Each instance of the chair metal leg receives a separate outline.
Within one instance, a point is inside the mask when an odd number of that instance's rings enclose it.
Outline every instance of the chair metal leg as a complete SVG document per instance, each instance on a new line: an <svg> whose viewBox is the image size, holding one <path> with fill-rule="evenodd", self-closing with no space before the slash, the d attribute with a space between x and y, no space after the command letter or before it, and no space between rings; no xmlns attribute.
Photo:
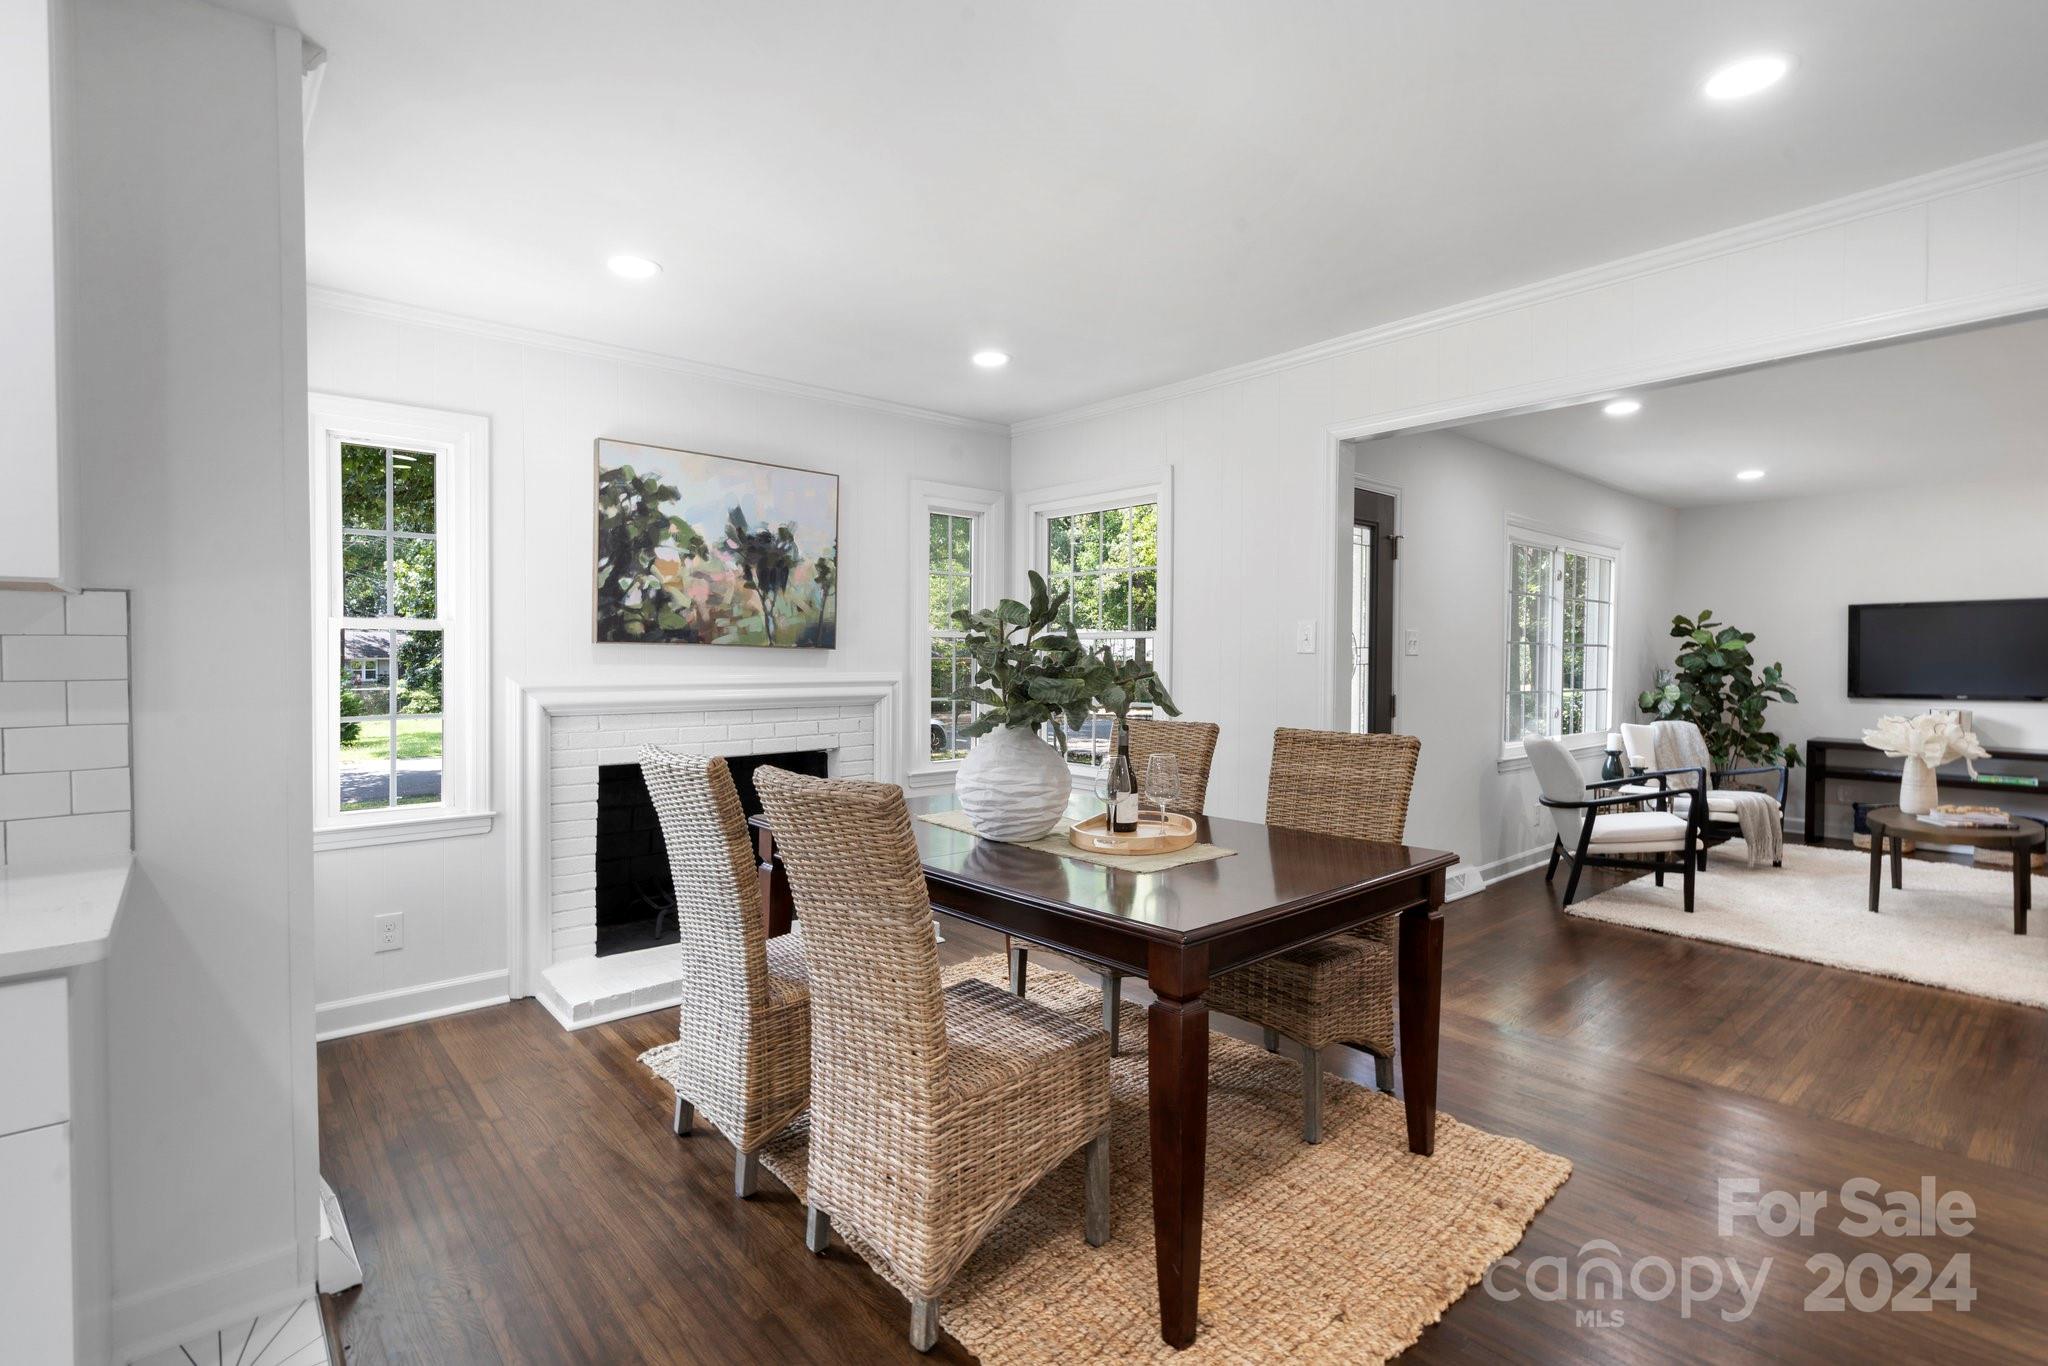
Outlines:
<svg viewBox="0 0 2048 1366"><path fill-rule="evenodd" d="M1101 978L1101 989L1103 1001L1103 1027L1108 1036L1110 1057L1119 1056L1120 993L1121 977L1113 972L1104 972Z"/></svg>
<svg viewBox="0 0 2048 1366"><path fill-rule="evenodd" d="M1665 885L1665 854L1660 851L1653 854L1654 873L1653 873L1655 885L1660 888Z"/></svg>
<svg viewBox="0 0 2048 1366"><path fill-rule="evenodd" d="M678 1136L687 1136L692 1132L694 1117L694 1105L677 1092L672 1123L673 1132Z"/></svg>
<svg viewBox="0 0 2048 1366"><path fill-rule="evenodd" d="M1563 901L1563 905L1568 907L1574 900L1581 876L1583 865L1579 856L1573 856L1571 866Z"/></svg>
<svg viewBox="0 0 2048 1366"><path fill-rule="evenodd" d="M912 1299L911 1304L912 1312L909 1339L912 1348L919 1352L929 1352L936 1344L938 1333L938 1299Z"/></svg>
<svg viewBox="0 0 2048 1366"><path fill-rule="evenodd" d="M757 1193L759 1184L760 1162L757 1154L736 1151L735 1172L735 1196L741 1199L749 1198Z"/></svg>
<svg viewBox="0 0 2048 1366"><path fill-rule="evenodd" d="M1546 872L1546 883L1553 882L1560 858L1564 852L1561 837L1554 840Z"/></svg>
<svg viewBox="0 0 2048 1366"><path fill-rule="evenodd" d="M1696 870L1691 860L1687 859L1683 875L1683 911L1689 914L1694 911Z"/></svg>
<svg viewBox="0 0 2048 1366"><path fill-rule="evenodd" d="M1107 1124L1087 1146L1084 1205L1084 1237L1089 1246L1099 1247L1107 1242L1109 1235L1110 1183L1110 1132Z"/></svg>
<svg viewBox="0 0 2048 1366"><path fill-rule="evenodd" d="M1013 943L1009 951L1010 990L1020 998L1026 995L1026 983L1028 956L1028 949L1025 945Z"/></svg>
<svg viewBox="0 0 2048 1366"><path fill-rule="evenodd" d="M1279 1036L1276 1030L1265 1027L1262 1031L1262 1038L1265 1049L1270 1053L1277 1053L1279 1049Z"/></svg>
<svg viewBox="0 0 2048 1366"><path fill-rule="evenodd" d="M1303 1048L1303 1142L1311 1144L1319 1144L1321 1131L1322 1087L1321 1048Z"/></svg>
<svg viewBox="0 0 2048 1366"><path fill-rule="evenodd" d="M806 1211L806 1221L805 1242L807 1249L814 1254L822 1256L828 1251L831 1239L831 1226L829 1214L815 1205L808 1205Z"/></svg>

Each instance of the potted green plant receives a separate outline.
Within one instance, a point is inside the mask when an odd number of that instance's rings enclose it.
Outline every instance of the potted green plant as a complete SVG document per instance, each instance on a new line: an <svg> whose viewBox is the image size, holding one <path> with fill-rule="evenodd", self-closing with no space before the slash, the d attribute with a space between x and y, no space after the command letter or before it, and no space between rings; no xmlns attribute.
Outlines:
<svg viewBox="0 0 2048 1366"><path fill-rule="evenodd" d="M1717 771L1752 765L1800 765L1799 748L1766 727L1765 713L1770 701L1797 702L1796 694L1784 680L1782 664L1775 661L1758 674L1750 647L1756 636L1715 621L1707 609L1695 619L1675 615L1670 634L1684 642L1671 668L1658 670L1656 686L1639 694L1639 709L1659 719L1689 721L1697 725Z"/></svg>
<svg viewBox="0 0 2048 1366"><path fill-rule="evenodd" d="M991 609L952 613L975 671L970 695L978 714L965 733L974 740L954 785L957 799L977 833L999 840L1026 842L1050 834L1065 811L1073 783L1064 756L1066 729L1083 730L1097 704L1122 715L1133 701L1165 699L1165 690L1150 667L1139 661L1119 662L1085 648L1067 612L1069 592L1051 593L1041 574L1031 571L1029 602L1005 599ZM1047 726L1054 726L1052 743L1042 737Z"/></svg>

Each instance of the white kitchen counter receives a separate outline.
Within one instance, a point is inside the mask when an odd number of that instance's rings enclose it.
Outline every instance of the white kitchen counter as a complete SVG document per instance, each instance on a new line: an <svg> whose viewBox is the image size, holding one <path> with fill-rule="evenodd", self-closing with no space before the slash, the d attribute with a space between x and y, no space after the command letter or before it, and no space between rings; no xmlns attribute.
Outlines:
<svg viewBox="0 0 2048 1366"><path fill-rule="evenodd" d="M0 981L57 971L104 959L124 899L132 867L132 855L39 865L0 866Z"/></svg>

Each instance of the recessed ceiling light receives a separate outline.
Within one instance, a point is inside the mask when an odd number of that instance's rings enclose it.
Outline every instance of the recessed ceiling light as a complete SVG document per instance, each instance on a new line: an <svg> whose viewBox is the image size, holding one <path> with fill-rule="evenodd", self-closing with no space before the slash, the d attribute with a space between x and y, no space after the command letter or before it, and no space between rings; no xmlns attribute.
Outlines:
<svg viewBox="0 0 2048 1366"><path fill-rule="evenodd" d="M972 357L972 363L978 367L986 369L998 369L1007 365L1011 357L1005 352L990 349L976 352Z"/></svg>
<svg viewBox="0 0 2048 1366"><path fill-rule="evenodd" d="M1765 477L1765 471L1761 469L1749 469L1738 472L1735 477L1739 480L1747 482L1759 480Z"/></svg>
<svg viewBox="0 0 2048 1366"><path fill-rule="evenodd" d="M1609 402L1603 406L1602 412L1609 417L1627 417L1639 412L1642 406L1640 401L1629 398L1621 398Z"/></svg>
<svg viewBox="0 0 2048 1366"><path fill-rule="evenodd" d="M648 258L627 254L618 254L610 257L607 262L608 269L619 277L631 280L645 280L657 275L663 270L659 263Z"/></svg>
<svg viewBox="0 0 2048 1366"><path fill-rule="evenodd" d="M1734 101L1755 95L1777 84L1789 73L1792 65L1790 58L1776 54L1761 54L1730 62L1714 71L1703 84L1702 91L1706 98L1717 101Z"/></svg>

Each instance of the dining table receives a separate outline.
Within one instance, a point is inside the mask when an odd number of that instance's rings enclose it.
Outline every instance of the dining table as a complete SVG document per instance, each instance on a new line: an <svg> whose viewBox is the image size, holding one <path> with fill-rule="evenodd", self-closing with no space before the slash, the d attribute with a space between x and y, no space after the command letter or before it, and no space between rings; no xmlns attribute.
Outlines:
<svg viewBox="0 0 2048 1366"><path fill-rule="evenodd" d="M1161 1337L1175 1349L1192 1345L1197 1332L1207 1130L1209 1014L1204 992L1216 975L1375 921L1397 917L1397 1051L1409 1151L1428 1157L1434 1147L1445 881L1456 854L1392 843L1368 842L1223 817L1197 817L1197 840L1231 853L1155 871L1137 871L987 838L917 817L958 810L950 793L912 798L908 803L923 869L935 910L1063 955L1144 979L1153 998L1146 1008L1149 1123L1154 1235ZM770 936L786 932L797 914L766 817L752 817ZM1076 820L1099 805L1076 793L1068 817Z"/></svg>

